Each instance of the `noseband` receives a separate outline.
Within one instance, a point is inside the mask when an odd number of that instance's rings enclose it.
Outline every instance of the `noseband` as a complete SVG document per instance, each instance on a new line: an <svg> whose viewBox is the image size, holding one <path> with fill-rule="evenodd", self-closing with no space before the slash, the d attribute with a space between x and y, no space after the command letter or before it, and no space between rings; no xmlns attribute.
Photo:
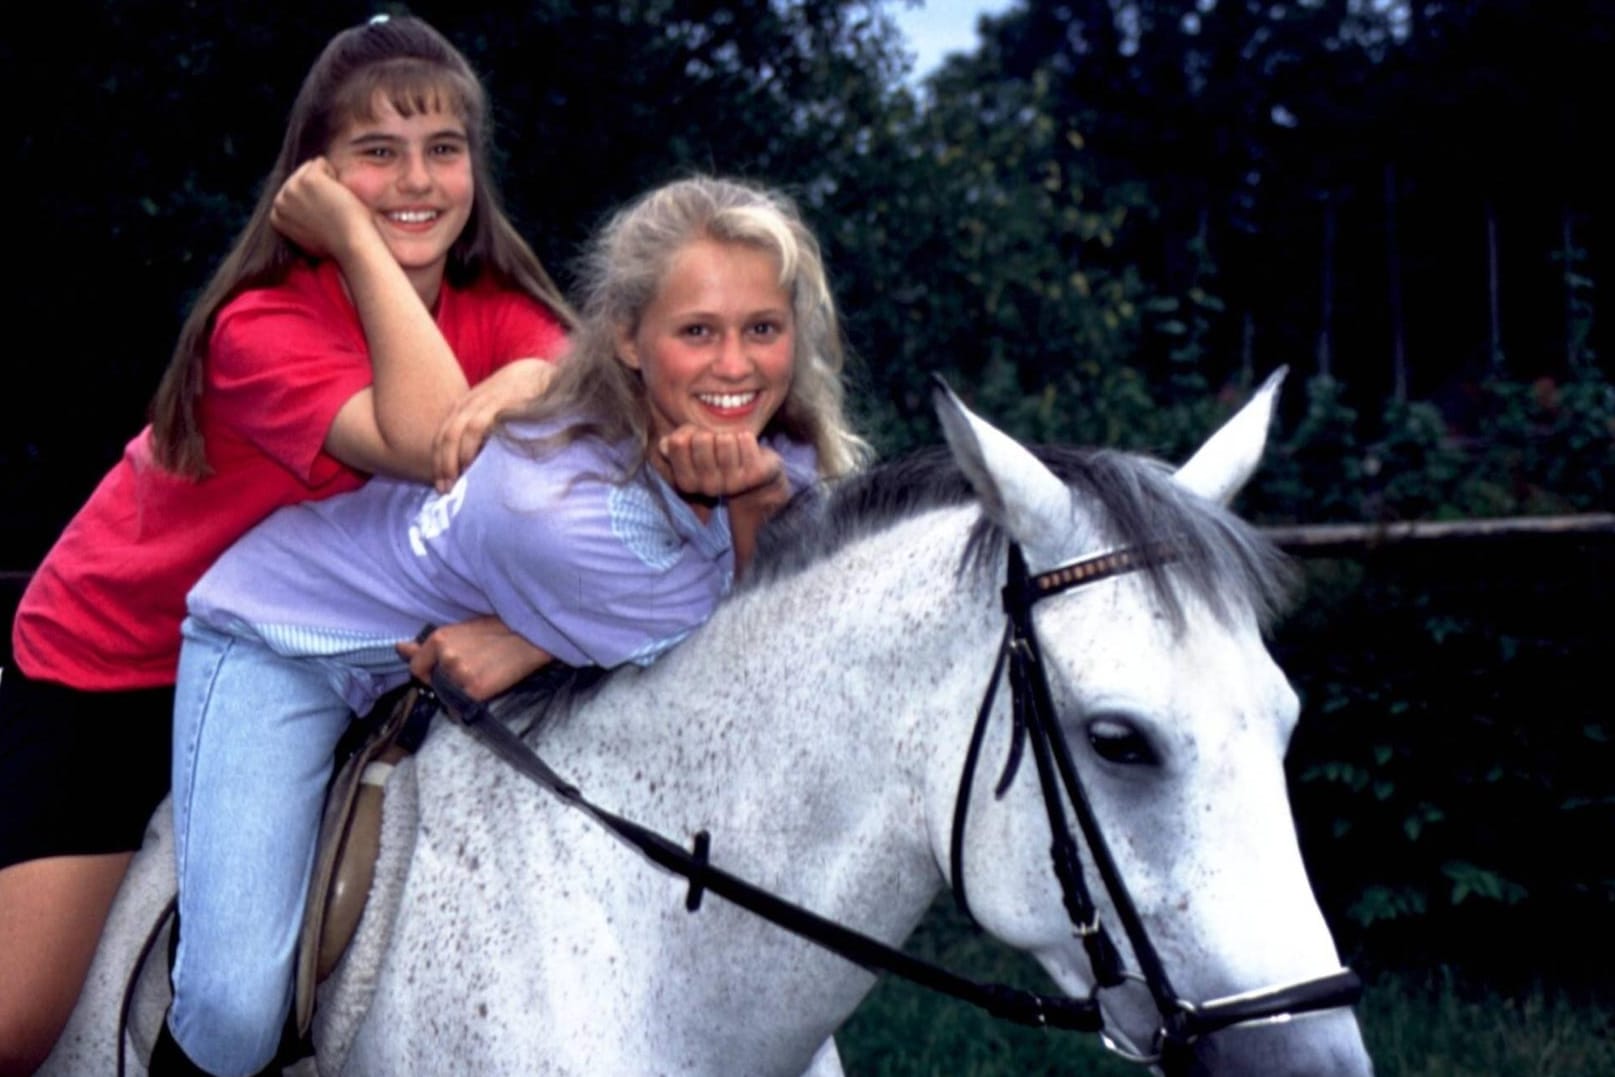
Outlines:
<svg viewBox="0 0 1615 1077"><path fill-rule="evenodd" d="M1199 1003L1186 1001L1173 987L1099 827L1056 716L1031 612L1037 602L1083 585L1169 562L1176 556L1166 545L1127 547L1081 559L1037 575L1029 573L1019 544L1010 544L1003 600L1007 626L969 743L956 801L950 848L952 886L957 906L973 920L964 886L963 843L976 766L998 687L1007 667L1011 693L1012 739L1005 770L994 792L1001 799L1014 777L1026 745L1030 745L1052 838L1050 854L1066 912L1086 952L1094 978L1093 995L1133 979L1146 985L1161 1019L1149 1052L1132 1051L1101 1030L1107 1048L1133 1061L1161 1065L1169 1074L1187 1066L1190 1045L1203 1036L1232 1027L1353 1005L1363 990L1357 975L1346 968L1318 977ZM1138 973L1124 971L1119 953L1101 921L1084 876L1080 851L1067 822L1067 803L1075 817L1097 873L1139 965Z"/></svg>

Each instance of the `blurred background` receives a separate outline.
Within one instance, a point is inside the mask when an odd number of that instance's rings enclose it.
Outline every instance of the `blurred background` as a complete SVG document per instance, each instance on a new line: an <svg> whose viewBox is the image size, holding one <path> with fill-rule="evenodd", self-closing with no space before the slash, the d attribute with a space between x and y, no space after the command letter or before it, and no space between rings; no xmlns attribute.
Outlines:
<svg viewBox="0 0 1615 1077"><path fill-rule="evenodd" d="M38 6L0 35L0 73L13 119L6 189L17 262L6 290L14 333L0 398L0 604L6 623L26 575L142 422L188 304L247 216L303 72L332 33L382 10L420 14L466 51L492 93L499 181L512 216L564 287L583 238L620 201L690 170L737 174L790 189L823 239L851 341L858 420L887 455L935 440L927 379L939 372L981 411L1026 439L1123 446L1178 460L1277 365L1291 368L1269 459L1239 508L1296 540L1306 587L1272 644L1303 696L1304 714L1289 760L1298 825L1319 894L1347 957L1370 979L1362 1020L1382 1074L1615 1073L1607 924L1615 902L1615 716L1604 695L1611 653L1615 404L1600 297L1615 267L1604 111L1615 4L1516 0L998 0L955 51L915 67L925 6L900 0L794 0L266 5L234 1L69 0ZM845 1030L849 1074L1135 1072L1094 1058L1085 1037L1021 1032L897 984L882 984ZM987 944L940 906L912 946L983 975L1040 982L1031 966ZM1394 542L1382 525L1444 520L1443 537ZM1356 525L1328 545L1301 544L1319 524Z"/></svg>

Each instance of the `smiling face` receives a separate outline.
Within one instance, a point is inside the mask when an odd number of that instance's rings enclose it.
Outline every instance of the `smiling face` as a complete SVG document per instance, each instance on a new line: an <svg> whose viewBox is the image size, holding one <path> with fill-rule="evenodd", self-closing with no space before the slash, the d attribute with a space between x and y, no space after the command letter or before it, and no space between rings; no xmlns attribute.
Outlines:
<svg viewBox="0 0 1615 1077"><path fill-rule="evenodd" d="M697 239L674 255L659 289L633 329L620 329L617 342L620 361L641 373L650 399L653 440L688 424L711 431L748 431L759 436L788 396L794 365L795 329L791 298L780 282L777 260L770 252L750 245Z"/></svg>
<svg viewBox="0 0 1615 1077"><path fill-rule="evenodd" d="M403 117L383 94L377 94L371 106L372 118L357 118L341 129L326 152L339 180L368 208L385 243L423 297L430 301L436 296L450 250L470 219L475 191L469 140L464 122L451 112L434 109Z"/></svg>

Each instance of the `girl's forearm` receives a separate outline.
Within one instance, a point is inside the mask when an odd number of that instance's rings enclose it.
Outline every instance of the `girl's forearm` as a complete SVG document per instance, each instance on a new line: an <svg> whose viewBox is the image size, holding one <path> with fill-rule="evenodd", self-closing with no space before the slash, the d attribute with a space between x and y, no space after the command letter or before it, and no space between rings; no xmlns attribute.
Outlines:
<svg viewBox="0 0 1615 1077"><path fill-rule="evenodd" d="M788 503L791 497L790 484L782 472L774 480L755 489L729 499L728 509L735 560L736 578L742 577L749 567L755 551L757 534L770 518Z"/></svg>
<svg viewBox="0 0 1615 1077"><path fill-rule="evenodd" d="M392 473L427 481L434 477L433 449L436 433L456 403L469 389L466 377L422 299L380 237L372 231L371 237L353 246L339 262L365 332L373 373L373 404L375 424Z"/></svg>

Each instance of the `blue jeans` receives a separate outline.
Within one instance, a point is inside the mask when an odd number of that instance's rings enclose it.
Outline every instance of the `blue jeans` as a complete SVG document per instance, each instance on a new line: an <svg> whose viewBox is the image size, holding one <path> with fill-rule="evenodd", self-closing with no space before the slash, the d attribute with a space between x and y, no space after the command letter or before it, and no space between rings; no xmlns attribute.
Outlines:
<svg viewBox="0 0 1615 1077"><path fill-rule="evenodd" d="M173 970L174 1000L168 1023L177 1042L195 1063L220 1077L255 1074L273 1058L290 1007L296 949L335 746L352 715L343 688L366 673L336 659L281 656L255 640L222 633L187 620L174 700L173 797L179 889L180 940ZM400 658L390 674L404 669Z"/></svg>

